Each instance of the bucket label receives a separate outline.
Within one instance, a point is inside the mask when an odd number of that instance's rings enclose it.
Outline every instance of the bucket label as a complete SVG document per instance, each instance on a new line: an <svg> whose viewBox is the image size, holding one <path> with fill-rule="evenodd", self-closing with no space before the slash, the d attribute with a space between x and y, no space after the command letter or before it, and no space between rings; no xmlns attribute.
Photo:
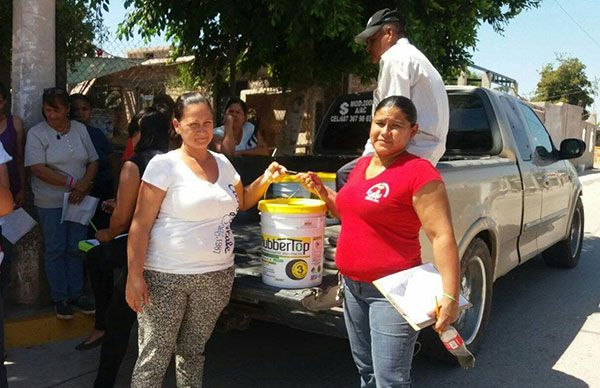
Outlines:
<svg viewBox="0 0 600 388"><path fill-rule="evenodd" d="M309 253L311 242L311 237L295 238L281 238L273 236L263 235L262 238L262 248L264 253L266 251L279 256L284 256L305 257L311 253Z"/></svg>
<svg viewBox="0 0 600 388"><path fill-rule="evenodd" d="M320 282L322 275L322 264L323 246L322 237L280 237L267 234L262 234L262 253L263 275L271 279L273 283L284 286L291 281L306 281L311 283Z"/></svg>

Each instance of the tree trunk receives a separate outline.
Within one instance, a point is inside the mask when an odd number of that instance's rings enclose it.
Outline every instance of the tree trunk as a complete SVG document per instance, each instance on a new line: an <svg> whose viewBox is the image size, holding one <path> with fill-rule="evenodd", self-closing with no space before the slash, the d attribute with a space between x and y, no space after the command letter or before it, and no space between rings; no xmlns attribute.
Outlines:
<svg viewBox="0 0 600 388"><path fill-rule="evenodd" d="M305 152L309 153L310 149L315 133L315 103L322 99L322 92L320 88L313 87L311 88L302 87L293 89L287 96L285 100L285 114L282 127L278 135L277 142L277 155L294 155L299 145L306 145L305 149L298 149L301 153Z"/></svg>
<svg viewBox="0 0 600 388"><path fill-rule="evenodd" d="M236 83L237 79L236 74L236 59L237 61L236 44L232 33L231 39L229 43L228 54L229 66L229 90L230 96L237 96Z"/></svg>

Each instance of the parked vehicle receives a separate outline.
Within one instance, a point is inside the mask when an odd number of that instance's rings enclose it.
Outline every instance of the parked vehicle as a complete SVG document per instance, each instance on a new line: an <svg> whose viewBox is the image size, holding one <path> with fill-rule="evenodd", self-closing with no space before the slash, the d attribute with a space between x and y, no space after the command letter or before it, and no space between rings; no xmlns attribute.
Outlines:
<svg viewBox="0 0 600 388"><path fill-rule="evenodd" d="M581 199L582 189L576 171L568 159L582 156L586 143L577 139L564 139L557 150L545 127L528 104L512 96L487 89L467 87L447 87L450 109L450 125L445 156L437 166L444 178L450 202L455 233L461 259L461 289L474 306L463 312L455 326L471 350L477 349L490 316L494 281L514 268L541 253L548 265L571 268L578 264L583 238L584 211ZM303 309L301 301L311 293L310 289L291 290L279 289L264 285L261 281L260 254L260 230L255 213L248 222L235 225L237 250L236 261L237 269L231 304L225 312L230 321L242 325L253 319L272 321L300 329L337 336L345 336L342 308L336 308L316 313ZM301 171L335 171L346 162L358 156L368 137L372 99L370 93L341 96L331 105L317 133L312 155L277 158L288 168ZM246 158L234 161L246 182L261 174L267 160ZM332 247L326 246L325 253L327 267L322 288L336 281ZM421 237L423 261L432 260L431 245L422 233ZM326 228L326 236L336 235L340 225Z"/></svg>

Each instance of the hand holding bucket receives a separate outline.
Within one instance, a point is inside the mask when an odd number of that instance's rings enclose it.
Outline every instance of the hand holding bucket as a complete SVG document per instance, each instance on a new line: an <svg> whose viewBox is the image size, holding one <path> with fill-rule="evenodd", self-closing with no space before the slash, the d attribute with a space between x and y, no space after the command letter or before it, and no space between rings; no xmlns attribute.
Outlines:
<svg viewBox="0 0 600 388"><path fill-rule="evenodd" d="M269 184L273 182L277 182L287 175L287 169L283 166L276 162L272 162L268 167L263 174L263 179L266 181L264 182Z"/></svg>
<svg viewBox="0 0 600 388"><path fill-rule="evenodd" d="M303 186L307 188L310 191L316 194L319 198L323 198L327 195L325 186L323 182L320 177L316 173L309 171L309 172L297 174L297 177Z"/></svg>

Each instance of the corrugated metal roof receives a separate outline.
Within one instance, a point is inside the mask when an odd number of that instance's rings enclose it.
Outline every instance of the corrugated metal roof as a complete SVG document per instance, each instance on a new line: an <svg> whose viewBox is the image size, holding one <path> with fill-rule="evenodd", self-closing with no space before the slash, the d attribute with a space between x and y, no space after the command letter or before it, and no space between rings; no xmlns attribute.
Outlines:
<svg viewBox="0 0 600 388"><path fill-rule="evenodd" d="M138 66L146 60L142 59L131 59L116 57L109 58L101 57L84 57L72 67L68 66L67 73L67 84L76 84L88 80L102 77L114 73L126 70L130 68Z"/></svg>

